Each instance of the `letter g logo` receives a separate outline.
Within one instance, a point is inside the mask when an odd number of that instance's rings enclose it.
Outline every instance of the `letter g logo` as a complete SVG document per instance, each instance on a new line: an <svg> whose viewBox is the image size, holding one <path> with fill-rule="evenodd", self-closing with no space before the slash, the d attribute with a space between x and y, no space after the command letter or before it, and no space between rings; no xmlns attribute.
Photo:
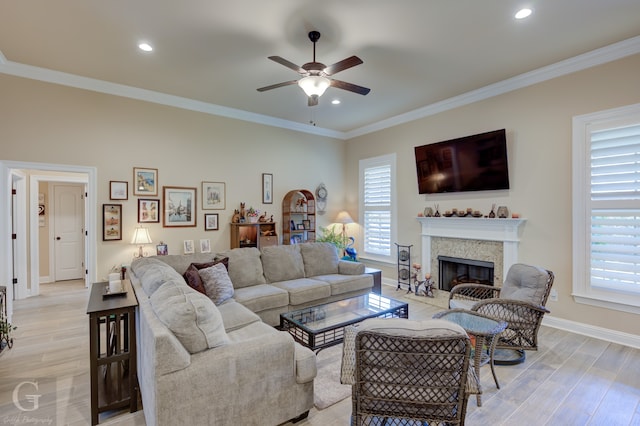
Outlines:
<svg viewBox="0 0 640 426"><path fill-rule="evenodd" d="M37 392L38 388L38 382L23 381L15 387L12 395L12 399L15 406L22 411L35 411L40 407L38 406L39 398L43 395L39 394L29 394L25 395L25 399L32 404L32 408L26 408L20 403L19 393L22 387L26 385L30 385L34 387Z"/></svg>

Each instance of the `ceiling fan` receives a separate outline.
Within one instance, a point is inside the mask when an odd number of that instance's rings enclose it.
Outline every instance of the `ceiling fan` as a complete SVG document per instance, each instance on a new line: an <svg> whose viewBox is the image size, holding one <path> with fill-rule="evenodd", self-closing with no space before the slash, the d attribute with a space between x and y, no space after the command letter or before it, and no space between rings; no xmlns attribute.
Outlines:
<svg viewBox="0 0 640 426"><path fill-rule="evenodd" d="M318 99L325 91L330 86L360 94L365 95L369 93L371 89L350 83L330 78L328 78L339 72L363 63L361 59L356 56L352 56L329 66L316 62L316 55L315 48L321 34L317 31L312 31L307 35L313 44L313 61L299 66L279 56L271 56L267 58L298 72L303 77L298 80L293 80L259 88L257 90L261 92L293 84L297 84L304 90L308 97L308 106L314 106L318 104Z"/></svg>

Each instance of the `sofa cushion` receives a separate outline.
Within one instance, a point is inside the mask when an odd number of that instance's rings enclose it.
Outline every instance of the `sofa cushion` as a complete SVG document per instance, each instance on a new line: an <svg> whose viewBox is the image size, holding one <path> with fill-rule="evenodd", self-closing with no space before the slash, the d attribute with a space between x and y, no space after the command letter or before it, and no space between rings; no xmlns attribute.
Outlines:
<svg viewBox="0 0 640 426"><path fill-rule="evenodd" d="M221 315L224 323L225 331L228 333L232 331L246 326L255 322L260 322L261 320L259 316L241 304L232 299L231 298L218 306Z"/></svg>
<svg viewBox="0 0 640 426"><path fill-rule="evenodd" d="M177 271L180 275L184 274L189 265L193 263L208 263L216 260L221 256L211 253L193 253L195 254L183 255L174 255L156 256L150 257L161 261L167 264Z"/></svg>
<svg viewBox="0 0 640 426"><path fill-rule="evenodd" d="M287 291L268 284L262 284L253 286L235 289L234 299L252 311L258 313L267 310L285 307L284 312L289 303L289 295Z"/></svg>
<svg viewBox="0 0 640 426"><path fill-rule="evenodd" d="M333 274L337 274L339 259L337 249L333 244L324 242L315 242L313 243L308 243L300 244L300 251L303 259L305 274L306 277L312 277L320 275Z"/></svg>
<svg viewBox="0 0 640 426"><path fill-rule="evenodd" d="M144 258L139 261L132 264L132 268L135 274L140 280L142 286L147 296L151 296L161 285L168 281L176 280L184 283L184 278L174 269L166 263L149 258Z"/></svg>
<svg viewBox="0 0 640 426"><path fill-rule="evenodd" d="M180 281L174 280L168 281L161 285L150 297L151 306L162 323L172 331L188 352L192 354L228 343L229 339L225 331L223 322L220 312L209 298L186 285L181 278Z"/></svg>
<svg viewBox="0 0 640 426"><path fill-rule="evenodd" d="M233 285L229 277L227 270L224 265L220 263L217 263L209 267L199 270L199 274L202 280L203 285L205 289L205 293L217 306L232 297L233 297L234 291Z"/></svg>
<svg viewBox="0 0 640 426"><path fill-rule="evenodd" d="M298 243L293 245L270 246L262 249L261 254L262 263L265 277L271 283L275 282L295 279L300 278L304 278L305 272L303 261Z"/></svg>
<svg viewBox="0 0 640 426"><path fill-rule="evenodd" d="M252 247L238 248L224 252L223 255L229 257L228 266L228 272L235 289L266 283L265 279L259 249Z"/></svg>
<svg viewBox="0 0 640 426"><path fill-rule="evenodd" d="M331 274L327 275L315 276L314 279L320 280L330 284L332 296L373 288L373 278L370 274L356 275L351 275Z"/></svg>
<svg viewBox="0 0 640 426"><path fill-rule="evenodd" d="M295 306L305 304L316 301L321 301L331 296L331 286L326 282L309 278L302 278L300 279L292 280L273 283L272 285L287 291L289 295L289 305Z"/></svg>

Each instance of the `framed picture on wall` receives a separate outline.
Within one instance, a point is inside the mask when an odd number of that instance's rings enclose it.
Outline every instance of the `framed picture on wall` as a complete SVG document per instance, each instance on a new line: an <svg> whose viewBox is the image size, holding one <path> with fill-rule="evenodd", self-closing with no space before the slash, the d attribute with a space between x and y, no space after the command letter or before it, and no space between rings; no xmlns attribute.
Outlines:
<svg viewBox="0 0 640 426"><path fill-rule="evenodd" d="M205 214L205 231L217 230L219 229L218 220L218 214L216 213L214 214Z"/></svg>
<svg viewBox="0 0 640 426"><path fill-rule="evenodd" d="M124 181L110 181L110 200L128 200L128 182Z"/></svg>
<svg viewBox="0 0 640 426"><path fill-rule="evenodd" d="M103 241L122 240L122 204L103 204Z"/></svg>
<svg viewBox="0 0 640 426"><path fill-rule="evenodd" d="M160 199L148 199L138 198L138 223L159 223Z"/></svg>
<svg viewBox="0 0 640 426"><path fill-rule="evenodd" d="M193 254L195 253L194 242L193 240L184 240L183 243L183 250L184 254Z"/></svg>
<svg viewBox="0 0 640 426"><path fill-rule="evenodd" d="M133 167L134 183L134 195L140 196L149 195L156 196L158 193L158 169L147 168Z"/></svg>
<svg viewBox="0 0 640 426"><path fill-rule="evenodd" d="M208 182L202 181L202 210L224 210L225 208L226 190L224 182Z"/></svg>
<svg viewBox="0 0 640 426"><path fill-rule="evenodd" d="M262 195L263 201L262 199L263 204L273 204L273 175L268 173L262 173Z"/></svg>
<svg viewBox="0 0 640 426"><path fill-rule="evenodd" d="M163 186L163 227L195 227L197 214L196 209L196 188L186 187L179 187Z"/></svg>
<svg viewBox="0 0 640 426"><path fill-rule="evenodd" d="M210 253L211 251L210 240L208 239L201 239L200 242L200 252L203 253Z"/></svg>

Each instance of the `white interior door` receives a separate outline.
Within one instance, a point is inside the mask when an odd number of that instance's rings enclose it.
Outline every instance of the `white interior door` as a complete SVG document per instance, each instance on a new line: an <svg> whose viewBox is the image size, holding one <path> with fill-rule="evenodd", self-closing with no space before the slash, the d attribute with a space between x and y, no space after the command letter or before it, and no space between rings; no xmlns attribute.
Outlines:
<svg viewBox="0 0 640 426"><path fill-rule="evenodd" d="M55 281L82 279L84 275L83 261L84 257L84 189L82 185L60 184L54 184L54 246L55 268Z"/></svg>

